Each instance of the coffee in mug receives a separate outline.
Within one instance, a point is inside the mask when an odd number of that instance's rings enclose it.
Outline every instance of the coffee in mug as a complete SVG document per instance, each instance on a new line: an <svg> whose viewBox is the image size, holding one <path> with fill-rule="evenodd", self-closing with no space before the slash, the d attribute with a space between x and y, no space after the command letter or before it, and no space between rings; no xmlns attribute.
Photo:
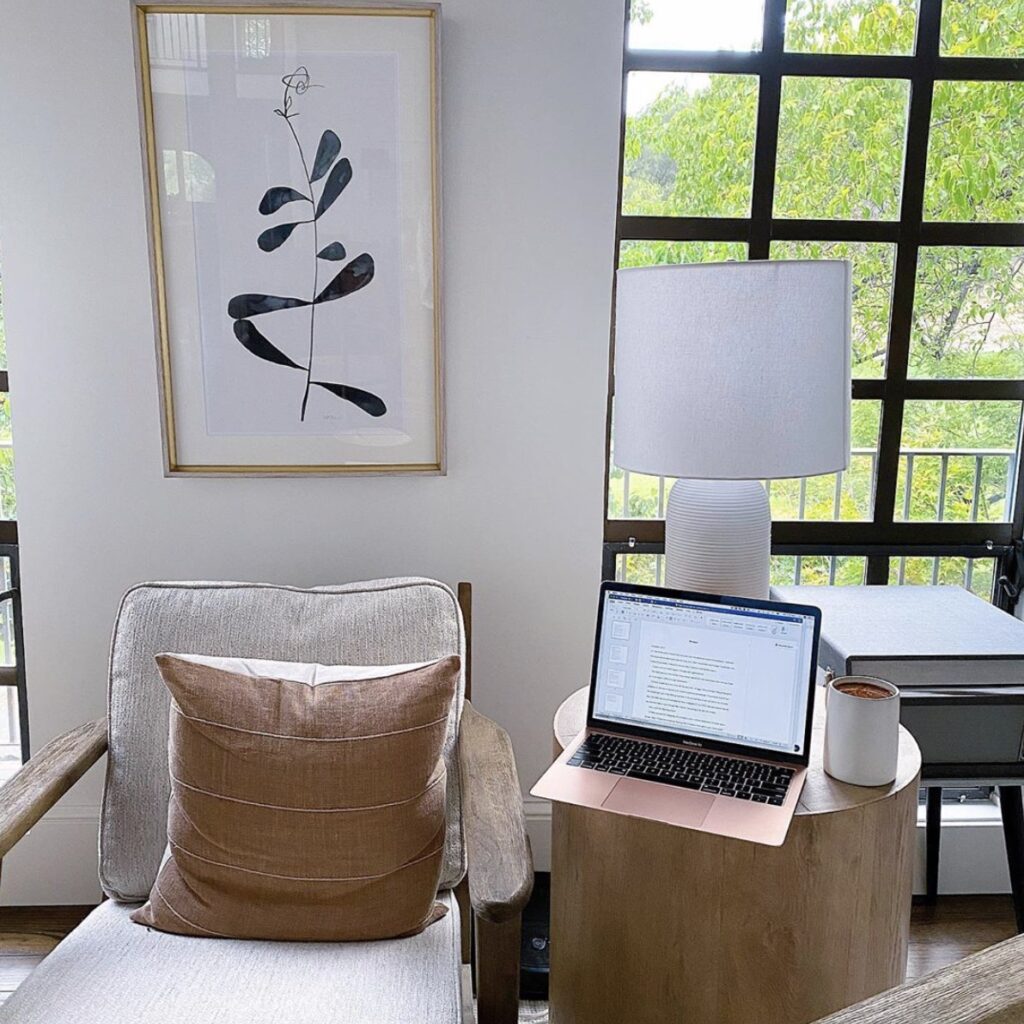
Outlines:
<svg viewBox="0 0 1024 1024"><path fill-rule="evenodd" d="M890 691L875 683L863 680L839 681L836 688L839 692L866 699L887 699L894 695Z"/></svg>
<svg viewBox="0 0 1024 1024"><path fill-rule="evenodd" d="M869 676L847 676L831 679L826 686L826 718L824 748L824 768L827 773L840 781L861 786L881 786L890 784L896 778L899 743L899 690L890 682Z"/></svg>

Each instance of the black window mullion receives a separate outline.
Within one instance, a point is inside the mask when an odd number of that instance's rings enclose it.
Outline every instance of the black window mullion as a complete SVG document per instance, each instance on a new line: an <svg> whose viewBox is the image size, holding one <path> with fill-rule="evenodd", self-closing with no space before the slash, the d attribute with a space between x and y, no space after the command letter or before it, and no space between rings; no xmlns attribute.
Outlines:
<svg viewBox="0 0 1024 1024"><path fill-rule="evenodd" d="M624 215L619 218L619 234L622 239L682 241L727 241L746 240L749 229L749 218L706 217L658 215ZM773 221L772 240L868 242L898 243L905 230L900 221L883 221L795 218L780 218ZM919 244L931 246L1024 246L1024 223L954 222L927 222L919 225Z"/></svg>
<svg viewBox="0 0 1024 1024"><path fill-rule="evenodd" d="M852 383L852 399L857 400L872 399L879 400L884 399L886 384L884 379L866 378L855 378Z"/></svg>
<svg viewBox="0 0 1024 1024"><path fill-rule="evenodd" d="M928 222L921 225L920 241L922 245L989 246L1024 246L1024 223L958 222Z"/></svg>
<svg viewBox="0 0 1024 1024"><path fill-rule="evenodd" d="M615 343L614 314L616 299L617 277L623 235L622 231L624 219L622 212L625 162L625 146L627 123L627 105L629 68L628 61L624 59L621 79L620 102L620 120L615 245L611 292L612 329L610 337L607 387L605 438L605 474L603 504L604 521L608 522L609 504L614 387L614 363ZM624 48L627 55L632 0L625 0L623 7L624 24L623 29Z"/></svg>
<svg viewBox="0 0 1024 1024"><path fill-rule="evenodd" d="M622 215L618 219L618 236L620 240L659 241L748 241L750 218L686 217Z"/></svg>
<svg viewBox="0 0 1024 1024"><path fill-rule="evenodd" d="M914 56L898 55L818 53L783 51L780 57L781 73L788 76L905 79L914 78L917 62ZM763 70L763 56L762 52L626 50L624 61L625 71L639 70L759 75ZM937 58L933 65L938 79L989 81L1024 81L1024 58L949 56Z"/></svg>
<svg viewBox="0 0 1024 1024"><path fill-rule="evenodd" d="M1017 463L1015 469L1015 481L1011 517L1013 536L1017 542L1021 542L1022 537L1024 537L1024 472L1021 465L1021 459L1024 454L1024 415L1022 415L1021 422L1018 429L1017 450ZM1021 412L1024 413L1024 405ZM1007 495L1007 501L1011 496Z"/></svg>
<svg viewBox="0 0 1024 1024"><path fill-rule="evenodd" d="M623 65L625 73L638 70L672 72L694 72L710 74L725 73L757 75L761 73L762 54L758 52L657 50L631 50L626 48ZM627 3L627 34L628 30L628 1Z"/></svg>
<svg viewBox="0 0 1024 1024"><path fill-rule="evenodd" d="M761 62L761 74L759 82L749 246L749 259L768 259L772 227L772 219L780 111L786 0L765 0Z"/></svg>
<svg viewBox="0 0 1024 1024"><path fill-rule="evenodd" d="M893 522L899 466L919 246L935 66L938 55L941 18L941 0L920 0L917 33L907 126L899 237L894 278L885 389L881 421L873 522L882 527Z"/></svg>
<svg viewBox="0 0 1024 1024"><path fill-rule="evenodd" d="M889 553L874 553L867 555L864 582L869 585L887 585L889 572Z"/></svg>

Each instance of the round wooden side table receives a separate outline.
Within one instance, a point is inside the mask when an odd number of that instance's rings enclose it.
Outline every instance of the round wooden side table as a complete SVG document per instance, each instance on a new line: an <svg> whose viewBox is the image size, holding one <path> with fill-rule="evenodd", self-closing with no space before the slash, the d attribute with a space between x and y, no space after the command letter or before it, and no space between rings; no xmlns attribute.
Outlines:
<svg viewBox="0 0 1024 1024"><path fill-rule="evenodd" d="M809 774L797 812L783 847L768 847L591 809L553 804L550 1017L552 1024L666 1024L805 1024L901 983L905 979L921 754L912 736L901 727L898 775L891 787L865 788L839 783L822 769L823 690L817 691ZM583 687L562 704L553 720L556 756L585 725L588 690Z"/></svg>

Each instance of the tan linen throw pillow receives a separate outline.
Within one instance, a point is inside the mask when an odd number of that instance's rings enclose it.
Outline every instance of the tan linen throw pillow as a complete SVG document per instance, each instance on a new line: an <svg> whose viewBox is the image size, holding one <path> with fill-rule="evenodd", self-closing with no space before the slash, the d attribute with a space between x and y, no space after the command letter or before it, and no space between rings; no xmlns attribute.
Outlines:
<svg viewBox="0 0 1024 1024"><path fill-rule="evenodd" d="M417 933L445 913L435 896L442 865L445 824L445 770L442 749L461 664L455 656L379 678L310 682L224 670L217 659L161 654L155 659L172 697L169 752L171 792L168 815L169 851L146 904L131 916L138 923L183 935L309 941L379 939ZM295 665L299 679L329 678L330 668Z"/></svg>

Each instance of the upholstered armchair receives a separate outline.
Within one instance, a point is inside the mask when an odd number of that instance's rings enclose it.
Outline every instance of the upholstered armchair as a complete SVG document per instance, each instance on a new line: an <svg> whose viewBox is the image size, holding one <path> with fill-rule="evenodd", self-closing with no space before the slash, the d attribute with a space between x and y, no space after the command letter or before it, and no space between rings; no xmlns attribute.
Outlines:
<svg viewBox="0 0 1024 1024"><path fill-rule="evenodd" d="M133 588L123 600L114 629L109 678L109 717L84 725L46 745L0 792L0 859L106 750L106 779L100 826L100 882L108 899L71 933L0 1009L0 1021L21 1024L174 1024L213 1021L223 1024L455 1024L463 1020L462 962L468 958L470 933L475 934L478 1008L480 1024L511 1024L516 1020L521 912L532 888L532 865L515 765L507 734L465 701L466 635L458 600L446 586L426 579L398 579L310 589L239 583L152 583ZM338 664L397 664L462 654L463 672L444 747L447 764L447 839L438 899L450 908L446 917L414 937L365 943L295 943L183 937L150 930L128 920L130 912L149 895L166 845L168 697L153 658L163 651Z"/></svg>

